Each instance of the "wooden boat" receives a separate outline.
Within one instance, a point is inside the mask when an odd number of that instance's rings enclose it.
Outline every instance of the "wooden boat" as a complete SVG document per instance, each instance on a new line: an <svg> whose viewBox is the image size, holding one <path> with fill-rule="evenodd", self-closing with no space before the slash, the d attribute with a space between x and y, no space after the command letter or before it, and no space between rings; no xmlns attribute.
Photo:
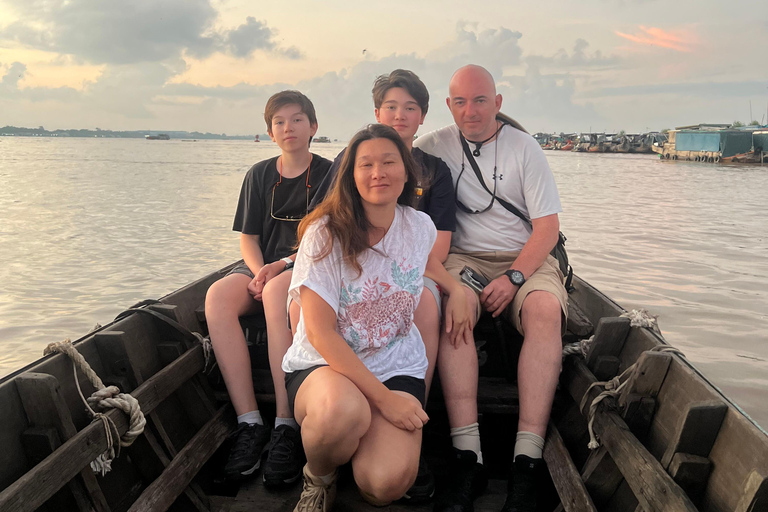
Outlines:
<svg viewBox="0 0 768 512"><path fill-rule="evenodd" d="M219 479L226 454L227 435L234 429L234 416L214 372L207 371L204 347L193 332L206 334L203 304L208 287L227 272L228 266L158 300L132 308L115 321L75 341L74 346L106 385L115 384L138 400L147 422L143 433L114 459L110 473L96 475L88 465L109 446L103 422L92 420L79 396L70 359L62 354L50 355L0 380L3 419L0 430L0 510L183 511L293 510L300 488L267 494L258 478L239 487ZM678 353L668 352L666 340L648 328L634 326L621 307L582 280L574 278L567 334L563 340L577 351L586 346L586 356L571 355L566 358L544 454L552 481L545 493L541 510L590 511L655 511L754 512L768 510L768 436ZM486 463L492 478L488 491L475 502L477 511L499 510L505 496L505 476L516 428L518 404L513 376L520 339L506 326L481 321L474 333L482 366L478 402ZM243 320L254 364L254 386L264 415L274 412L263 318L251 317ZM425 428L424 453L440 481L444 471L440 456L450 444L438 381L426 407L431 419ZM342 472L336 511L373 510L358 497L348 471ZM592 403L604 388L593 384L622 373L622 388L593 407L593 428L601 446L589 449L588 419ZM122 436L129 424L125 413L113 409L105 413ZM78 370L77 379L86 397L96 388ZM385 510L431 510L431 505L409 506L394 504Z"/></svg>

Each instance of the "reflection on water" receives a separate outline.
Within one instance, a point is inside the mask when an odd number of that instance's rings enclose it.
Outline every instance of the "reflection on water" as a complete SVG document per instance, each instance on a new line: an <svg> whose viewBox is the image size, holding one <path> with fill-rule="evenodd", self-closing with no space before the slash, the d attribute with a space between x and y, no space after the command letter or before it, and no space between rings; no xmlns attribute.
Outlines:
<svg viewBox="0 0 768 512"><path fill-rule="evenodd" d="M159 297L240 257L237 236L230 228L243 175L252 163L278 153L275 144L234 141L147 141L143 140L2 138L0 156L0 376L39 357L48 342L78 337L141 299ZM724 166L660 161L651 155L606 155L546 152L558 183L564 208L561 223L576 272L628 309L643 307L658 315L664 336L679 348L714 382L763 425L768 425L768 411L762 410L768 391L768 216L763 202L768 185L768 166ZM326 157L335 157L342 145L317 143L312 150Z"/></svg>

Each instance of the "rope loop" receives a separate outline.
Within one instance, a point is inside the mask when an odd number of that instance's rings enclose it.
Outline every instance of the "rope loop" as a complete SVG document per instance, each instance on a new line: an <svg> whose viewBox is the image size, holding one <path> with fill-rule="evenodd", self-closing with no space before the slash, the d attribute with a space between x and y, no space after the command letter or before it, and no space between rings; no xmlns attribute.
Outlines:
<svg viewBox="0 0 768 512"><path fill-rule="evenodd" d="M84 358L73 345L70 340L66 339L62 342L50 343L44 351L44 355L59 353L66 355L72 360L74 380L79 394L93 421L101 421L104 428L107 444L107 449L89 464L93 471L103 476L111 470L111 461L119 455L121 446L130 446L138 436L143 433L146 423L138 401L128 393L121 393L117 386L106 386ZM129 427L127 432L121 437L117 428L113 421L102 412L110 408L116 408L122 410L129 418ZM77 374L78 369L84 374L96 390L88 399L84 397Z"/></svg>
<svg viewBox="0 0 768 512"><path fill-rule="evenodd" d="M590 385L582 398L579 409L583 411L589 396L590 391L595 387L600 386L604 387L604 391L597 395L590 405L588 415L588 428L590 439L587 447L591 450L596 450L600 445L599 440L594 431L594 423L598 406L604 400L609 397L615 398L620 395L627 384L638 370L639 367L637 361L619 375L607 381L602 382L598 381L594 382ZM684 358L685 356L680 350L674 347L666 345L658 345L645 352L663 352L676 354Z"/></svg>

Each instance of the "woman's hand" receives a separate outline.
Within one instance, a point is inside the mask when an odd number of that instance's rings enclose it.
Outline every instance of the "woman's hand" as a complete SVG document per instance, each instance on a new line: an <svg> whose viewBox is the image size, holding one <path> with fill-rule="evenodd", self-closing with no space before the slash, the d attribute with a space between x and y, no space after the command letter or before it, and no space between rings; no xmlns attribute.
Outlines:
<svg viewBox="0 0 768 512"><path fill-rule="evenodd" d="M469 310L463 285L454 288L448 298L445 309L445 325L446 333L448 333L451 344L455 347L463 340L467 344L473 339L471 337L472 329Z"/></svg>
<svg viewBox="0 0 768 512"><path fill-rule="evenodd" d="M264 287L270 279L275 277L284 271L286 264L282 259L269 264L263 265L254 278L248 286L248 290L255 300L261 301Z"/></svg>
<svg viewBox="0 0 768 512"><path fill-rule="evenodd" d="M395 426L404 430L413 431L422 428L429 419L426 413L422 408L420 404L393 391L389 391L383 400L378 404L378 408L383 416L391 423Z"/></svg>

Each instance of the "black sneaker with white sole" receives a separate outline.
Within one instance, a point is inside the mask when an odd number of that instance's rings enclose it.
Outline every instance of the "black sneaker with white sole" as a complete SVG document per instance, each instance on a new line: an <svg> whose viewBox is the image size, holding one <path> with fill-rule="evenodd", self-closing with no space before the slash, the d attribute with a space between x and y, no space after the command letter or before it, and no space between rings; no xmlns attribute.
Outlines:
<svg viewBox="0 0 768 512"><path fill-rule="evenodd" d="M433 498L435 491L435 481L433 473L429 468L424 458L420 456L417 476L415 482L402 498L402 501L413 504L419 504L427 502Z"/></svg>
<svg viewBox="0 0 768 512"><path fill-rule="evenodd" d="M304 456L300 431L286 425L280 425L273 430L263 473L263 484L269 488L276 488L291 484L301 479L304 462Z"/></svg>
<svg viewBox="0 0 768 512"><path fill-rule="evenodd" d="M226 477L235 480L242 480L247 478L259 469L262 455L270 437L270 428L265 425L239 423L236 429L230 436L234 441L228 460L224 468Z"/></svg>

